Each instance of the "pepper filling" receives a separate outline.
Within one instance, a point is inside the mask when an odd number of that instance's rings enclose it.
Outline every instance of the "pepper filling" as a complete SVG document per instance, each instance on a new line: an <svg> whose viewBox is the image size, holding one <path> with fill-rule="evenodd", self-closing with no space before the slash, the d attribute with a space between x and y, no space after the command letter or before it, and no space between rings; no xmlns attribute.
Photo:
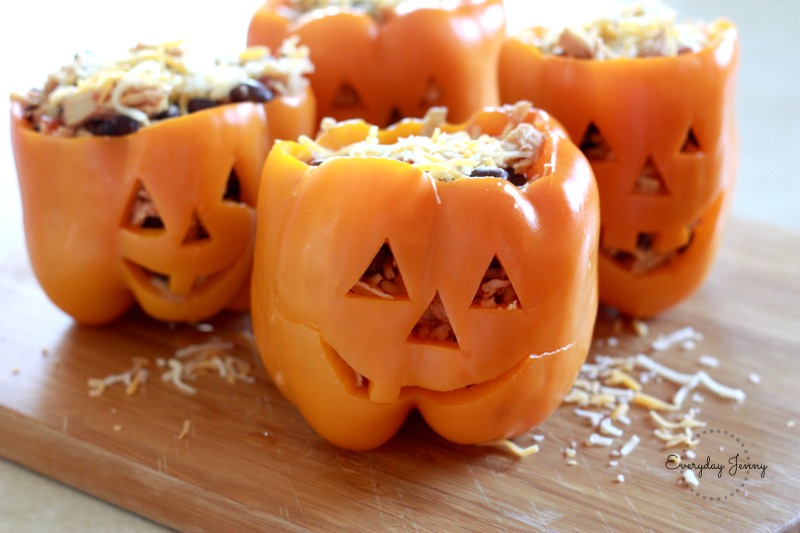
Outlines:
<svg viewBox="0 0 800 533"><path fill-rule="evenodd" d="M560 29L530 30L520 33L519 38L547 54L580 59L606 60L618 58L673 57L681 54L698 52L707 46L715 32L714 24L709 25L696 22L677 22L675 11L667 8L658 2L645 2L626 7L613 17L599 18L580 26L565 27Z"/></svg>
<svg viewBox="0 0 800 533"><path fill-rule="evenodd" d="M25 95L12 95L26 107L25 116L35 130L45 134L68 137L93 135L116 136L129 134L155 122L230 103L249 102L265 103L278 96L301 94L309 83L305 75L313 71L307 47L299 46L296 37L284 42L274 56L266 47L250 47L234 58L219 58L212 60L193 55L179 43L156 45L137 45L121 58L105 60L90 54L78 54L72 63L49 76L43 88L32 89Z"/></svg>
<svg viewBox="0 0 800 533"><path fill-rule="evenodd" d="M437 180L446 182L464 178L481 178L490 177L506 180L520 188L542 176L531 176L525 173L539 157L544 140L544 134L533 125L522 120L530 107L529 102L521 102L513 106L505 106L511 119L503 132L497 136L492 136L476 131L443 132L440 128L445 119L446 112L445 108L431 108L424 118L420 134L397 139L395 142L384 144L379 141L377 126L371 127L366 139L337 150L329 150L306 136L300 137L299 142L308 147L311 156L307 162L312 165L318 165L329 159L337 157L378 157L399 160L418 168ZM321 128L323 132L338 125L335 121L323 120Z"/></svg>
<svg viewBox="0 0 800 533"><path fill-rule="evenodd" d="M350 290L350 294L368 297L375 297L388 300L403 299L408 297L401 273L389 243L384 243L362 276ZM494 257L482 278L471 304L472 308L514 310L520 308L516 292L498 258ZM437 292L423 314L413 328L408 340L410 342L421 342L432 341L459 344L441 298Z"/></svg>
<svg viewBox="0 0 800 533"><path fill-rule="evenodd" d="M284 0L276 11L286 18L294 20L304 14L317 10L346 10L362 12L368 14L379 22L387 21L401 8L404 3L414 7L439 7L446 3L446 0L417 0L413 1L405 0Z"/></svg>

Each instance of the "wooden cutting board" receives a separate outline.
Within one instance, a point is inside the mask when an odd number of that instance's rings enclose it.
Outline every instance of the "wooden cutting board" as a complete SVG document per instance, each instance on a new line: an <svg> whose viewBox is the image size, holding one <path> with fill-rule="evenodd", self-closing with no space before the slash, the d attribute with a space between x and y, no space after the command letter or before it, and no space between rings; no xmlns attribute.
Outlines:
<svg viewBox="0 0 800 533"><path fill-rule="evenodd" d="M650 332L644 338L603 310L599 316L593 353L623 356L641 353L684 373L704 370L720 383L745 391L747 399L741 404L698 387L687 401L708 425L697 429L696 462L725 463L725 472L706 470L697 488L682 484L680 470L666 468L668 456L680 449L665 449L645 408L634 407L630 413L631 423L610 447L582 445L593 429L566 404L537 431L540 452L520 458L503 448L461 446L442 441L414 416L391 442L377 451L358 453L337 449L318 438L266 377L248 343L248 316L227 314L201 327L158 324L135 312L109 328L78 328L46 299L33 278L23 251L0 264L0 455L165 525L186 531L310 530L477 531L521 530L650 531L768 531L800 527L800 405L796 388L800 372L800 236L736 219L729 225L721 253L707 282L693 298L648 324ZM235 355L254 365L255 383L231 383L210 373L190 383L198 392L192 396L161 380L157 360L173 358L176 349L219 338L235 343ZM110 386L100 397L89 396L87 381L128 370L137 356L148 359L149 380L130 396L121 385ZM687 326L704 335L694 347L677 345L659 353L650 346L655 338ZM767 469L730 472L727 461L742 451ZM669 400L678 386L651 379L644 390ZM609 455L636 434L642 441L628 456L616 458ZM714 355L721 363L716 369L699 365L700 355ZM575 464L570 467L564 450L576 444ZM516 439L521 446L534 443L531 435Z"/></svg>

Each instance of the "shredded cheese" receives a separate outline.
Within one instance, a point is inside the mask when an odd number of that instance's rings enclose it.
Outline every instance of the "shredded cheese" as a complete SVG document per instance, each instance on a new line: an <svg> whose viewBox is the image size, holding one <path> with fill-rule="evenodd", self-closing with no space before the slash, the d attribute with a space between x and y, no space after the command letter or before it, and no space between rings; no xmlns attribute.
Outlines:
<svg viewBox="0 0 800 533"><path fill-rule="evenodd" d="M584 59L609 60L617 58L672 57L685 53L697 52L707 46L715 32L714 26L695 22L677 22L675 11L667 8L658 2L652 1L624 7L619 12L607 17L602 17L584 24L538 32L531 30L520 33L519 38L548 54Z"/></svg>
<svg viewBox="0 0 800 533"><path fill-rule="evenodd" d="M365 139L335 150L326 148L307 136L301 136L298 141L309 150L311 162L322 163L329 159L341 157L374 157L392 159L407 163L427 173L434 179L445 182L473 176L478 168L503 169L522 175L538 158L545 135L533 125L522 121L524 114L532 105L528 102L521 102L513 106L504 106L510 118L509 125L501 135L492 136L478 132L459 131L448 133L432 125L442 121L442 108L434 108L425 115L421 134L400 138L393 142L384 144L380 142L377 127L371 127ZM335 124L326 123L325 128L332 128Z"/></svg>
<svg viewBox="0 0 800 533"><path fill-rule="evenodd" d="M145 368L149 363L148 359L133 357L133 366L129 369L121 373L108 375L103 378L90 378L87 380L89 397L98 397L103 395L107 388L117 384L124 385L126 395L132 396L138 391L140 386L146 382L150 372Z"/></svg>
<svg viewBox="0 0 800 533"><path fill-rule="evenodd" d="M686 484L696 487L700 484L699 480L695 474L693 470L688 469L683 471L682 477Z"/></svg>
<svg viewBox="0 0 800 533"><path fill-rule="evenodd" d="M191 420L189 419L185 419L181 430L177 437L178 440L181 440L185 438L188 434L191 428Z"/></svg>
<svg viewBox="0 0 800 533"><path fill-rule="evenodd" d="M481 446L487 446L503 448L511 452L518 457L525 457L539 452L540 450L538 444L533 444L526 447L521 446L509 439L502 439L498 440L478 444Z"/></svg>
<svg viewBox="0 0 800 533"><path fill-rule="evenodd" d="M637 447L641 440L638 435L635 434L620 448L619 453L622 456L627 456Z"/></svg>
<svg viewBox="0 0 800 533"><path fill-rule="evenodd" d="M184 346L174 351L174 356L168 359L159 358L155 361L159 367L167 369L161 375L162 381L170 383L183 393L193 395L198 392L197 388L186 382L196 380L203 372L210 371L230 383L240 382L253 383L255 379L251 372L251 365L244 360L231 354L235 351L235 346L231 341L213 340L208 342ZM133 367L123 372L109 375L103 378L89 378L87 382L90 397L100 397L111 386L118 384L125 386L125 395L134 396L149 377L149 358L133 357Z"/></svg>
<svg viewBox="0 0 800 533"><path fill-rule="evenodd" d="M281 95L295 95L305 91L308 84L307 75L314 71L307 47L300 46L297 37L286 39L274 56L266 47L250 47L236 57L205 58L188 50L183 43L141 44L129 50L121 57L108 59L85 53L76 55L73 62L49 76L43 88L32 89L25 95L14 95L15 99L26 104L26 115L36 130L42 133L63 136L92 135L87 126L93 121L104 121L116 116L127 117L139 126L146 126L157 120L189 112L188 105L192 99L202 99L221 104L234 101L230 91L237 87L256 87Z"/></svg>

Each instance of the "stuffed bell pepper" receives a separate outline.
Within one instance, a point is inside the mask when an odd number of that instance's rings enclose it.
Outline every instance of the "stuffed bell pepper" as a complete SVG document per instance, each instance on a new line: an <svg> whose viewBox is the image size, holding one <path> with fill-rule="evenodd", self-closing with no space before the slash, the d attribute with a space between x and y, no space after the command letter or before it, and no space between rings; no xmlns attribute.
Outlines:
<svg viewBox="0 0 800 533"><path fill-rule="evenodd" d="M517 436L539 424L554 411L571 386L588 352L597 308L597 257L599 202L591 169L584 156L552 118L523 101L513 106L486 108L464 123L448 123L442 109L433 109L422 119L406 119L384 130L360 120L324 121L318 138L276 142L265 164L260 191L252 300L253 328L264 363L275 384L319 434L338 446L353 449L371 449L389 440L415 408L435 431L450 441L472 444Z"/></svg>
<svg viewBox="0 0 800 533"><path fill-rule="evenodd" d="M359 118L383 127L403 117L422 117L430 106L448 106L450 120L462 121L484 106L498 104L496 72L499 51L505 36L505 10L502 0L420 0L267 0L252 17L247 38L247 43L271 46L290 35L298 35L310 49L315 71L309 78L318 101L318 116L340 119Z"/></svg>
<svg viewBox="0 0 800 533"><path fill-rule="evenodd" d="M631 316L651 317L683 301L702 284L714 259L733 192L738 151L734 119L734 88L738 57L738 34L732 23L722 20L709 23L677 21L675 12L660 5L628 7L616 17L599 19L581 27L559 29L533 28L508 39L501 53L499 79L502 101L529 99L558 118L589 159L597 179L602 205L599 276L601 301Z"/></svg>
<svg viewBox="0 0 800 533"><path fill-rule="evenodd" d="M306 76L312 68L307 50L288 39L274 55L263 47L248 48L237 57L207 61L180 43L138 46L117 58L105 59L89 54L77 55L73 62L48 77L45 86L11 98L12 141L22 200L26 241L34 272L49 298L81 324L101 324L113 321L137 302L150 317L171 321L202 320L229 306L247 307L255 221L254 208L263 163L274 139L309 133L316 127L315 104Z"/></svg>

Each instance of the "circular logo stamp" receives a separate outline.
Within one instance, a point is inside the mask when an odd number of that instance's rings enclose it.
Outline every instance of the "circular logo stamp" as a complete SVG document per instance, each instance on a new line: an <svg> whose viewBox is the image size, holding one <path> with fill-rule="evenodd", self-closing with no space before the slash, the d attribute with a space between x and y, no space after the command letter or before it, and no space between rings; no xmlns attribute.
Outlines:
<svg viewBox="0 0 800 533"><path fill-rule="evenodd" d="M765 478L769 466L756 458L743 437L727 430L719 429L700 429L690 438L689 446L678 453L673 453L668 456L665 465L667 469L680 472L692 493L699 499L711 502L726 502L738 496L743 496L756 478Z"/></svg>

